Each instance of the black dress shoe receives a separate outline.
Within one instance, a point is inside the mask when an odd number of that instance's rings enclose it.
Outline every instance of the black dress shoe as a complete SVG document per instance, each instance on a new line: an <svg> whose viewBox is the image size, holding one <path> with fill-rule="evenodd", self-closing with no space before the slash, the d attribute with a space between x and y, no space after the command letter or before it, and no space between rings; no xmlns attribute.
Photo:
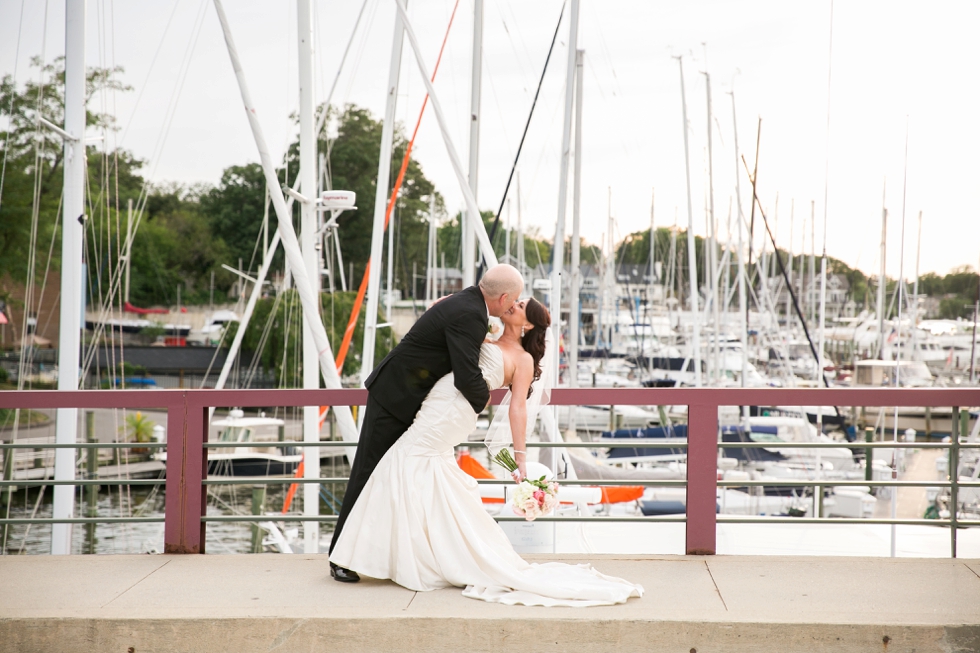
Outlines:
<svg viewBox="0 0 980 653"><path fill-rule="evenodd" d="M359 582L360 578L356 572L339 566L331 562L330 565L330 569L331 577L338 582L351 583Z"/></svg>

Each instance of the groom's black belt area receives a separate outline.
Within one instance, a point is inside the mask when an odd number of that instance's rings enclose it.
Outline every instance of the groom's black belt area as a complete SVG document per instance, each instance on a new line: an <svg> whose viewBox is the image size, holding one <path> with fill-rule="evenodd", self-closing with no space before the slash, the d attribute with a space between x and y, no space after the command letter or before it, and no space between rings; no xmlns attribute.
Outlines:
<svg viewBox="0 0 980 653"><path fill-rule="evenodd" d="M331 552L337 542L349 514L369 478L384 455L404 432L409 428L410 424L403 421L382 406L377 400L373 393L369 393L365 411L365 415L357 450L352 466L349 479L330 547Z"/></svg>

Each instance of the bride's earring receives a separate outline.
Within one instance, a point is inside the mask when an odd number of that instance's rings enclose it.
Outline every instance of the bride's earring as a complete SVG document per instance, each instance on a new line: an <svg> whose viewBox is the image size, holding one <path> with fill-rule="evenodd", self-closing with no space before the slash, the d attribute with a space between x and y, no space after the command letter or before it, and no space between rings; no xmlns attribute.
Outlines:
<svg viewBox="0 0 980 653"><path fill-rule="evenodd" d="M525 331L526 327L524 326L522 326L521 331L521 337L523 338L525 335Z"/></svg>

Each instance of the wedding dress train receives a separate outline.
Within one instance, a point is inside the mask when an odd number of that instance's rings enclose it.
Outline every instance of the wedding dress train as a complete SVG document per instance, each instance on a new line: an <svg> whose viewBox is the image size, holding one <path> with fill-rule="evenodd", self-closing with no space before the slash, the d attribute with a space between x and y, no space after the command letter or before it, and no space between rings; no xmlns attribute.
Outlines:
<svg viewBox="0 0 980 653"><path fill-rule="evenodd" d="M454 386L452 373L440 379L427 396L413 424L383 457L358 498L330 557L332 563L374 578L389 579L411 590L424 591L453 586L464 587L463 596L499 603L547 606L587 606L616 604L642 595L642 586L601 574L588 564L527 563L514 550L506 535L483 507L476 481L457 466L453 449L473 431L477 417L469 403ZM504 379L503 353L495 344L485 343L480 350L480 366L490 389L500 388Z"/></svg>

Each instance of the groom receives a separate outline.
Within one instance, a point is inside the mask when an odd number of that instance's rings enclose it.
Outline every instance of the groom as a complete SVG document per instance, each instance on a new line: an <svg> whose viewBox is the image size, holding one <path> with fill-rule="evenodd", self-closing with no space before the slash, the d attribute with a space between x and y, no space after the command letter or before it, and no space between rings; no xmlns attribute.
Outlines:
<svg viewBox="0 0 980 653"><path fill-rule="evenodd" d="M402 340L374 370L364 384L369 392L359 441L346 491L330 547L332 552L349 514L368 479L386 452L410 426L428 393L441 377L452 371L455 386L479 414L488 404L490 395L479 365L480 348L487 334L489 316L498 317L510 310L523 291L523 278L514 267L502 263L489 269L478 284L438 302L423 314ZM359 576L354 572L331 563L331 576L339 582L358 582Z"/></svg>

